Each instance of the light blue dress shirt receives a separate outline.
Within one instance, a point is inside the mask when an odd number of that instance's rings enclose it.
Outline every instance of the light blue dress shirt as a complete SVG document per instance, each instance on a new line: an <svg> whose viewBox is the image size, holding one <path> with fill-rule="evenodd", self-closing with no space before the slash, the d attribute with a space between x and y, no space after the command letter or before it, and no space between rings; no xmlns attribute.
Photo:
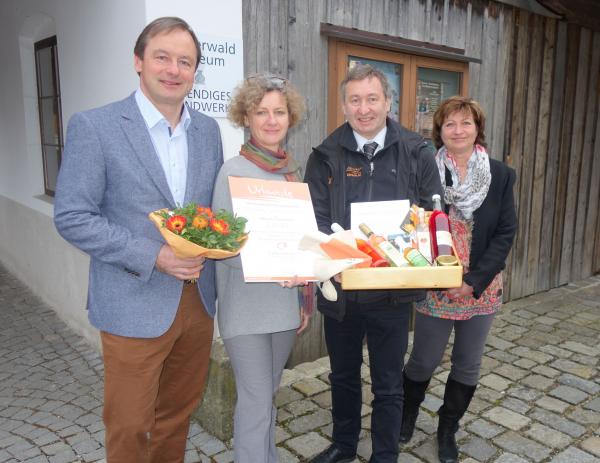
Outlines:
<svg viewBox="0 0 600 463"><path fill-rule="evenodd" d="M142 91L139 87L135 94L135 100L145 121L157 155L164 171L166 179L176 205L183 205L186 187L188 154L187 130L191 121L187 106L184 104L180 120L174 130L170 127L169 123Z"/></svg>

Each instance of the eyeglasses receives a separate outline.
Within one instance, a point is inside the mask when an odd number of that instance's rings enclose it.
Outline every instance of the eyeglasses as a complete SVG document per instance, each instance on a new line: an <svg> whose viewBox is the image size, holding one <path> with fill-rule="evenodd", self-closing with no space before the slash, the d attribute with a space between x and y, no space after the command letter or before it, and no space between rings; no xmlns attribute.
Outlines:
<svg viewBox="0 0 600 463"><path fill-rule="evenodd" d="M273 74L258 73L249 76L245 79L248 81L254 80L265 86L268 89L283 89L287 85L288 81L287 79Z"/></svg>

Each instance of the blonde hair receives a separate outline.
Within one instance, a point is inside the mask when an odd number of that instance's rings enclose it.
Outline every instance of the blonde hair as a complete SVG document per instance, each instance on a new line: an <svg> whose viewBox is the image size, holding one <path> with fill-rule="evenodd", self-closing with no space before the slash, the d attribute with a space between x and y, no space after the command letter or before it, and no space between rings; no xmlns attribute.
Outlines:
<svg viewBox="0 0 600 463"><path fill-rule="evenodd" d="M266 93L273 91L278 91L282 94L286 101L289 115L289 127L291 128L299 123L305 111L305 103L303 98L294 86L285 78L271 74L263 73L252 75L245 79L234 91L233 97L229 105L228 114L229 120L235 125L239 127L245 127L245 117L259 105Z"/></svg>

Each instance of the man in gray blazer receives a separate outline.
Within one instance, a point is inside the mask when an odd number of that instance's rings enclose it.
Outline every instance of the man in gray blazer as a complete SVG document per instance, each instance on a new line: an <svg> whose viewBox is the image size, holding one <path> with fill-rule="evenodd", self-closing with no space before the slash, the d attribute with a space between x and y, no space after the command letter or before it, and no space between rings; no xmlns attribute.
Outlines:
<svg viewBox="0 0 600 463"><path fill-rule="evenodd" d="M193 201L203 205L210 205L215 177L223 161L220 133L216 121L184 106L184 98L192 87L200 56L200 45L186 21L171 17L154 20L141 32L134 49L135 69L140 77L140 89L124 100L74 115L69 122L66 144L56 190L54 219L57 230L69 242L91 256L87 307L91 323L100 330L105 368L104 401L107 457L108 463L183 462L190 414L198 403L204 387L212 338L215 307L214 263L201 257L182 259L176 257L147 216L151 211Z"/></svg>

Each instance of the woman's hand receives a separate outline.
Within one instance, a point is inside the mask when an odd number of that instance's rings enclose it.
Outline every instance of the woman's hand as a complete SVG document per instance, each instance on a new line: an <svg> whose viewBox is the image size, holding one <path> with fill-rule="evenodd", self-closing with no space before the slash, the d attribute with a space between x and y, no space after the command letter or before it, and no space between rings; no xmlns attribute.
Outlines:
<svg viewBox="0 0 600 463"><path fill-rule="evenodd" d="M311 315L305 312L305 311L302 307L300 310L300 325L296 332L298 335L302 333L307 327L309 324L311 317Z"/></svg>
<svg viewBox="0 0 600 463"><path fill-rule="evenodd" d="M306 286L308 283L308 281L301 279L300 279L296 276L295 276L290 280L288 280L280 282L280 286L287 288L292 288L298 286Z"/></svg>
<svg viewBox="0 0 600 463"><path fill-rule="evenodd" d="M473 292L473 287L469 285L463 281L463 282L461 286L462 287L449 289L447 293L448 295L451 299L455 299L468 296L472 296Z"/></svg>

